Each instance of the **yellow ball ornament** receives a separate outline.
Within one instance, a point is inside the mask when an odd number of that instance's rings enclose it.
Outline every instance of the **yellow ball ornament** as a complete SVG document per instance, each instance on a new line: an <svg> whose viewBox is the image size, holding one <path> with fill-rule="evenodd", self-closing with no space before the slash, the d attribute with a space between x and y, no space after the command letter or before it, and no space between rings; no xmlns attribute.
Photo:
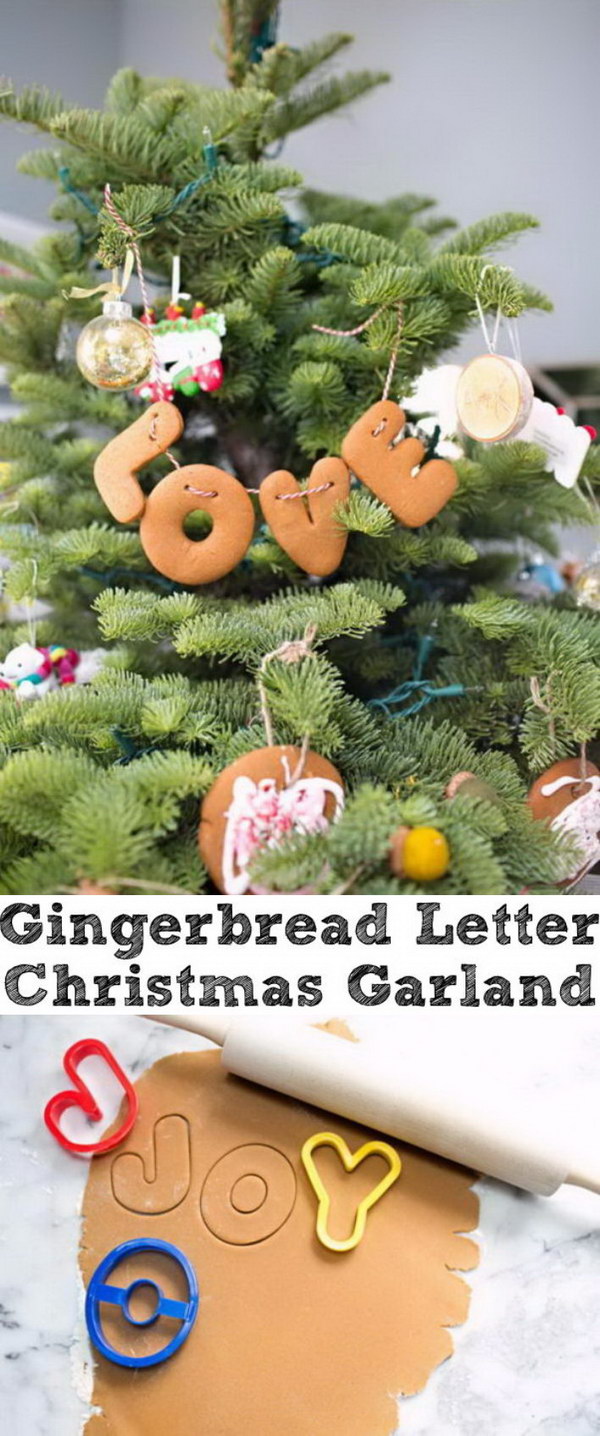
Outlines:
<svg viewBox="0 0 600 1436"><path fill-rule="evenodd" d="M394 873L399 877L407 878L420 883L431 883L444 876L450 864L450 849L444 834L436 828L425 826L419 826L411 829L401 828L393 835L390 856L390 864Z"/></svg>
<svg viewBox="0 0 600 1436"><path fill-rule="evenodd" d="M154 353L151 336L147 327L133 317L131 305L121 299L109 299L104 302L102 314L88 323L80 333L76 349L76 362L85 379L97 388L117 391L133 388L148 376L153 366Z"/></svg>

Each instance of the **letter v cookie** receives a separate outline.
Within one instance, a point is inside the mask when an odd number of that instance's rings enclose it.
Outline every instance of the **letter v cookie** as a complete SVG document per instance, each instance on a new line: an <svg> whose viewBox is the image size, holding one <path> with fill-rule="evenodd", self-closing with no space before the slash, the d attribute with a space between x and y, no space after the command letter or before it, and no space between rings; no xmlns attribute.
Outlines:
<svg viewBox="0 0 600 1436"><path fill-rule="evenodd" d="M457 487L457 476L454 467L447 460L433 459L420 467L426 450L418 439L410 437L393 444L405 425L405 414L397 404L383 399L366 411L346 434L342 447L342 456L350 468L392 512L399 521L410 528L418 527L435 517L452 497Z"/></svg>
<svg viewBox="0 0 600 1436"><path fill-rule="evenodd" d="M325 457L314 464L305 492L290 472L282 470L273 472L262 481L259 499L264 517L278 543L300 568L313 575L324 577L337 569L344 555L348 533L335 517L336 506L347 499L350 487L350 475L346 464L339 458ZM304 491L306 498L299 497Z"/></svg>

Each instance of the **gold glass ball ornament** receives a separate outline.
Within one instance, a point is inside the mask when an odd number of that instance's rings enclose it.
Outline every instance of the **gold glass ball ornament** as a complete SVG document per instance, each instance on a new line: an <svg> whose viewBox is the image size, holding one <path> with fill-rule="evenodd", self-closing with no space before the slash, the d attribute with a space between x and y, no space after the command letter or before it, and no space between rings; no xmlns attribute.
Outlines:
<svg viewBox="0 0 600 1436"><path fill-rule="evenodd" d="M462 430L470 437L482 443L492 443L514 437L525 424L531 411L534 394L531 379L523 365L513 359L490 352L475 358L465 365L459 378L456 393L456 408Z"/></svg>
<svg viewBox="0 0 600 1436"><path fill-rule="evenodd" d="M600 549L591 558L583 567L573 581L573 590L577 605L582 608L586 608L596 612L600 612Z"/></svg>
<svg viewBox="0 0 600 1436"><path fill-rule="evenodd" d="M109 299L104 302L102 314L88 323L79 334L76 350L76 362L85 379L97 388L117 391L133 388L148 376L153 366L153 349L151 336L147 327L133 317L131 305L121 299Z"/></svg>

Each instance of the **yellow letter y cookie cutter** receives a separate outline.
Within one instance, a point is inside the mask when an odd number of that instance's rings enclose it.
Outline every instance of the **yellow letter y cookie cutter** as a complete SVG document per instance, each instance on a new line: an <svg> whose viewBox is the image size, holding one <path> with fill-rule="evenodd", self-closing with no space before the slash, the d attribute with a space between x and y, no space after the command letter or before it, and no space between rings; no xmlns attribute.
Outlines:
<svg viewBox="0 0 600 1436"><path fill-rule="evenodd" d="M397 1152L387 1143L376 1140L367 1142L352 1154L343 1138L331 1132L320 1132L307 1139L301 1150L301 1158L309 1180L318 1200L316 1231L322 1245L334 1252L347 1252L356 1247L364 1236L368 1212L384 1195L400 1176L402 1164ZM331 1198L313 1160L314 1149L324 1146L332 1147L338 1154L347 1173L353 1171L370 1155L380 1155L389 1162L389 1170L384 1177L358 1205L352 1235L345 1240L338 1240L329 1235L328 1226Z"/></svg>

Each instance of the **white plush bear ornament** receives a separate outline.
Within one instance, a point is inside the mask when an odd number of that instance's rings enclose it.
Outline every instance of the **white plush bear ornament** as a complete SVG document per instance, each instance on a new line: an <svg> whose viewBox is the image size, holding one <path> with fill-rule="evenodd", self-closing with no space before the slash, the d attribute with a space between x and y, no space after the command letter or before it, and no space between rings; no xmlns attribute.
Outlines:
<svg viewBox="0 0 600 1436"><path fill-rule="evenodd" d="M47 692L55 688L88 681L98 672L101 665L98 655L93 652L81 655L75 650L56 645L38 648L28 642L24 642L11 650L0 664L0 690L12 690L19 699L43 697Z"/></svg>

